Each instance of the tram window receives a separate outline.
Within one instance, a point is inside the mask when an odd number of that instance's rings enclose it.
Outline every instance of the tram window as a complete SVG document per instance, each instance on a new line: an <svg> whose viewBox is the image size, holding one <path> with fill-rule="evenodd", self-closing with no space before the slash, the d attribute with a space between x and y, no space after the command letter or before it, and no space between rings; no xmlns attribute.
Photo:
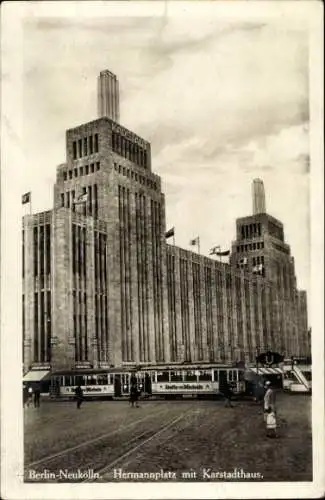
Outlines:
<svg viewBox="0 0 325 500"><path fill-rule="evenodd" d="M191 381L197 381L197 376L196 371L192 370L189 370L184 372L184 381L188 382Z"/></svg>
<svg viewBox="0 0 325 500"><path fill-rule="evenodd" d="M161 372L157 372L157 382L169 382L169 373L168 371L165 371Z"/></svg>
<svg viewBox="0 0 325 500"><path fill-rule="evenodd" d="M107 374L101 374L97 376L97 384L100 385L105 385L109 383L108 378L111 377Z"/></svg>
<svg viewBox="0 0 325 500"><path fill-rule="evenodd" d="M96 381L94 380L94 376L90 375L88 375L84 377L85 381L87 385L92 385L96 384Z"/></svg>
<svg viewBox="0 0 325 500"><path fill-rule="evenodd" d="M199 373L199 381L211 381L212 379L212 374L211 370L200 370Z"/></svg>
<svg viewBox="0 0 325 500"><path fill-rule="evenodd" d="M218 370L214 370L214 380L216 383L219 379L219 377Z"/></svg>
<svg viewBox="0 0 325 500"><path fill-rule="evenodd" d="M75 377L71 377L71 379L75 379L72 383L71 385L76 385L76 386L80 385L81 386L85 384L84 379L85 378L81 375L76 375Z"/></svg>
<svg viewBox="0 0 325 500"><path fill-rule="evenodd" d="M244 372L242 371L238 371L238 380L240 381L244 381Z"/></svg>
<svg viewBox="0 0 325 500"><path fill-rule="evenodd" d="M302 370L303 375L304 375L307 380L308 381L312 381L312 372L310 371L304 371Z"/></svg>
<svg viewBox="0 0 325 500"><path fill-rule="evenodd" d="M286 372L288 373L284 373L284 379L292 382L297 382L298 379L297 378L294 373L295 372Z"/></svg>
<svg viewBox="0 0 325 500"><path fill-rule="evenodd" d="M170 373L171 377L171 381L183 381L183 372L181 371L173 371L171 372ZM195 379L196 381L196 376Z"/></svg>
<svg viewBox="0 0 325 500"><path fill-rule="evenodd" d="M228 372L228 381L232 382L233 380L233 372L234 371L230 370Z"/></svg>

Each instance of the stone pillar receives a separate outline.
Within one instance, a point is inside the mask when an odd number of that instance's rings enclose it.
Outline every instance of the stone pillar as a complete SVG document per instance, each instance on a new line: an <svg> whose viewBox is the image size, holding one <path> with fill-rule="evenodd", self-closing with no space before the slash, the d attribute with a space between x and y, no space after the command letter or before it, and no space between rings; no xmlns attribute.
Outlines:
<svg viewBox="0 0 325 500"><path fill-rule="evenodd" d="M184 359L184 347L182 331L182 321L181 298L180 270L180 255L178 247L174 247L175 263L175 296L176 332L177 357L174 361L182 362Z"/></svg>
<svg viewBox="0 0 325 500"><path fill-rule="evenodd" d="M205 361L209 361L209 358L207 346L207 302L206 287L205 264L205 258L202 256L200 256L200 302L201 310L199 313L201 316L202 340L202 358L199 360Z"/></svg>
<svg viewBox="0 0 325 500"><path fill-rule="evenodd" d="M131 250L130 255L131 263L131 289L132 311L132 340L133 344L134 360L136 364L140 364L139 341L139 313L138 290L138 281L137 258L136 221L136 213L135 192L131 190L130 197L130 213L131 221L130 219L131 231L130 238Z"/></svg>
<svg viewBox="0 0 325 500"><path fill-rule="evenodd" d="M73 327L72 279L71 256L71 234L72 212L66 209L60 209L53 212L54 223L53 228L53 238L54 244L53 249L54 253L53 258L54 265L53 270L53 313L52 324L53 332L51 341L52 347L51 365L54 370L65 369L72 369L75 365L75 343Z"/></svg>
<svg viewBox="0 0 325 500"><path fill-rule="evenodd" d="M34 294L35 290L33 258L33 249L34 245L33 238L33 215L26 215L23 219L23 223L25 243L25 276L23 282L23 291L25 298L25 303L24 307L25 311L25 327L24 350L24 371L26 372L30 369L34 359L33 349L34 333Z"/></svg>
<svg viewBox="0 0 325 500"><path fill-rule="evenodd" d="M86 245L87 243L87 266L86 270L87 276L87 339L88 361L96 368L98 364L98 349L96 335L95 312L96 311L95 306L95 244L94 221L93 217L87 220Z"/></svg>

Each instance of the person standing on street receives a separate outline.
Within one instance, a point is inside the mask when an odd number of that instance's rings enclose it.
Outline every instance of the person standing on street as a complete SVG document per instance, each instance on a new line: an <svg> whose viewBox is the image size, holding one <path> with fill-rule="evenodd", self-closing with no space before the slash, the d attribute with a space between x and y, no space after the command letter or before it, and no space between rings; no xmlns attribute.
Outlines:
<svg viewBox="0 0 325 500"><path fill-rule="evenodd" d="M29 386L28 389L28 395L27 406L30 406L32 404L33 400L33 390L32 386Z"/></svg>
<svg viewBox="0 0 325 500"><path fill-rule="evenodd" d="M266 391L264 397L264 419L266 423L267 437L276 437L276 399L275 392L270 381L266 381L265 388L266 386Z"/></svg>
<svg viewBox="0 0 325 500"><path fill-rule="evenodd" d="M232 394L232 390L230 384L226 381L224 381L220 388L220 391L225 398L225 407L233 407L233 405L231 403Z"/></svg>
<svg viewBox="0 0 325 500"><path fill-rule="evenodd" d="M34 395L34 407L40 407L40 388L39 386L35 388Z"/></svg>
<svg viewBox="0 0 325 500"><path fill-rule="evenodd" d="M78 385L75 390L76 399L77 403L77 409L80 409L82 402L84 398L83 393L83 391L80 385Z"/></svg>
<svg viewBox="0 0 325 500"><path fill-rule="evenodd" d="M134 407L134 403L138 409L139 408L138 401L139 394L138 389L136 384L132 384L130 390L130 402L133 408Z"/></svg>
<svg viewBox="0 0 325 500"><path fill-rule="evenodd" d="M27 405L28 401L28 387L25 385L23 385L23 407L25 407Z"/></svg>

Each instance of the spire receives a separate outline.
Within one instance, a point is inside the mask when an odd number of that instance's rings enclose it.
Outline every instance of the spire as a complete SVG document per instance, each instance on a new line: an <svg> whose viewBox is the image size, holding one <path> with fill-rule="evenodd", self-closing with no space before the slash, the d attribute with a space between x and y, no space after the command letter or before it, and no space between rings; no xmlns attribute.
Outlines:
<svg viewBox="0 0 325 500"><path fill-rule="evenodd" d="M112 73L108 69L100 72L98 79L98 118L107 117L111 119L116 122L119 122L119 83L117 77Z"/></svg>
<svg viewBox="0 0 325 500"><path fill-rule="evenodd" d="M263 181L260 179L254 179L252 185L252 191L253 211L253 215L255 215L261 213L266 213L265 193Z"/></svg>

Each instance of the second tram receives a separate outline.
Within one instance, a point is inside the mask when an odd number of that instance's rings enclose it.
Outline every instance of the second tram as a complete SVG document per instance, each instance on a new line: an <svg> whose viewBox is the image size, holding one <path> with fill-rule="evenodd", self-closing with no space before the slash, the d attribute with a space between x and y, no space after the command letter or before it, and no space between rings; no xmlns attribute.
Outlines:
<svg viewBox="0 0 325 500"><path fill-rule="evenodd" d="M165 398L176 397L192 397L217 396L221 388L227 383L232 389L233 393L237 395L245 392L244 369L232 366L211 364L203 365L187 365L183 364L175 366L165 365L132 368L128 367L104 369L91 369L67 371L53 372L51 376L51 386L50 393L52 397L74 397L76 387L81 386L85 397L94 398L111 398L129 396L131 384L136 383L138 390L146 397L152 396Z"/></svg>

